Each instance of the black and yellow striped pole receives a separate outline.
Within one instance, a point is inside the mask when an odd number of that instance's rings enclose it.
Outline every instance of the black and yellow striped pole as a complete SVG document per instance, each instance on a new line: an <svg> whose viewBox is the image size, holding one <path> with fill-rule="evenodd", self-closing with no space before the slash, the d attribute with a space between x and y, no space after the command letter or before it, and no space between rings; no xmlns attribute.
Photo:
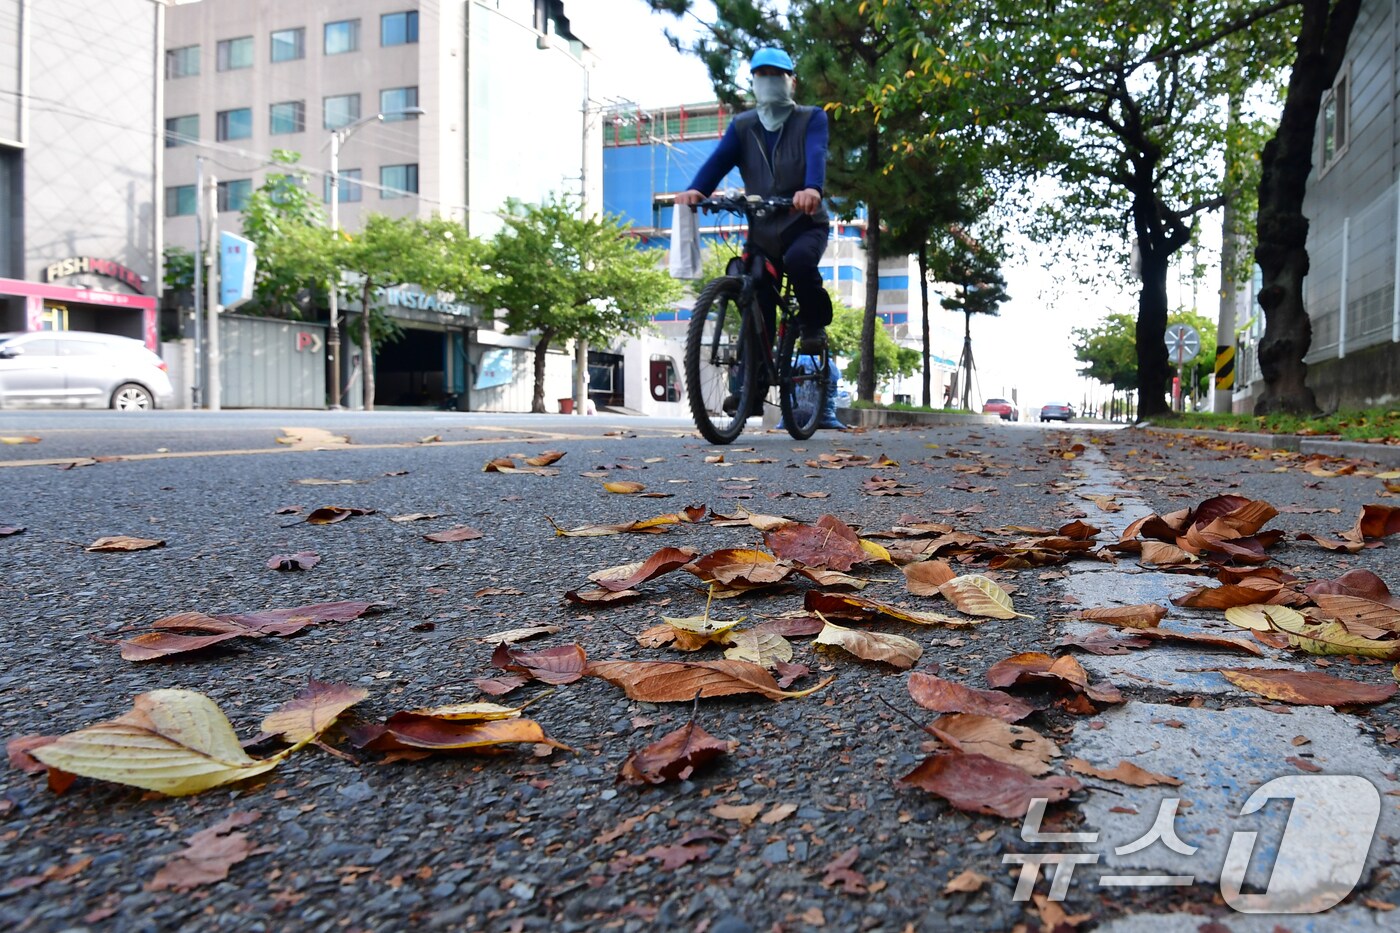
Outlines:
<svg viewBox="0 0 1400 933"><path fill-rule="evenodd" d="M1217 345L1214 369L1214 383L1217 394L1232 391L1235 383L1235 360L1236 348L1232 345Z"/></svg>

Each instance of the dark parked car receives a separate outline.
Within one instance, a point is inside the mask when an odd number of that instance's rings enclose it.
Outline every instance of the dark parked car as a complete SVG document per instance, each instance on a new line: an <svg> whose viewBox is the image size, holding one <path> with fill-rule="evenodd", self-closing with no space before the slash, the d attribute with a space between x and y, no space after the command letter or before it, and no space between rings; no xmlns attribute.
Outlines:
<svg viewBox="0 0 1400 933"><path fill-rule="evenodd" d="M1043 422L1055 420L1069 422L1075 415L1074 409L1068 404L1051 403L1043 406L1040 411L1039 421Z"/></svg>
<svg viewBox="0 0 1400 933"><path fill-rule="evenodd" d="M1013 403L1005 399L997 398L990 398L985 401L982 411L983 414L998 414L1002 420L1015 421L1019 420L1019 412Z"/></svg>
<svg viewBox="0 0 1400 933"><path fill-rule="evenodd" d="M75 331L41 331L16 333L0 333L0 407L91 407L138 411L171 405L175 396L165 363L138 340L109 334Z"/></svg>

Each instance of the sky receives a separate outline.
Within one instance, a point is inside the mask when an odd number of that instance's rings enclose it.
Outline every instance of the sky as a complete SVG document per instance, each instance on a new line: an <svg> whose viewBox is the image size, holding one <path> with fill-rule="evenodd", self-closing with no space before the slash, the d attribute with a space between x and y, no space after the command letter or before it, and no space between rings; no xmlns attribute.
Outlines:
<svg viewBox="0 0 1400 933"><path fill-rule="evenodd" d="M1074 284L1073 261L1064 254L1020 240L1021 254L1002 267L1011 298L996 317L975 316L971 326L975 369L974 392L981 398L1015 396L1025 410L1050 402L1082 403L1107 398L1108 389L1077 375L1071 328L1093 326L1110 312L1137 314L1136 292ZM648 108L714 99L706 68L697 58L674 50L664 35L666 28L689 37L699 30L696 21L651 12L646 0L566 0L566 11L576 35L599 56L591 90L595 99L606 102L629 101ZM1197 304L1199 312L1213 319L1217 313L1215 272L1194 288L1172 273L1167 287L1172 308ZM931 297L933 322L962 332L962 315L936 309L937 297ZM944 353L956 360L962 347L960 339ZM705 0L698 0L697 10L703 17L711 8ZM1219 222L1216 216L1203 219L1207 230ZM916 283L911 290L911 304L918 301Z"/></svg>

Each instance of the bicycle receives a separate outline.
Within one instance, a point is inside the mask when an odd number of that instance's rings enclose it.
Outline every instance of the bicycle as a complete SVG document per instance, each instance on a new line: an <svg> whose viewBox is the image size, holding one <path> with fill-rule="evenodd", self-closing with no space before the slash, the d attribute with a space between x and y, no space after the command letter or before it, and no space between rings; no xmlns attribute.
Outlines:
<svg viewBox="0 0 1400 933"><path fill-rule="evenodd" d="M800 351L800 331L791 284L784 275L775 276L774 265L751 240L742 256L731 261L729 273L706 284L692 311L685 347L686 388L692 415L699 431L710 443L729 444L742 432L750 416L761 414L768 386L777 385L784 428L796 439L807 440L816 431L828 391L829 352L824 346L817 354ZM724 196L702 200L696 207L709 213L730 212L743 214L749 221L793 208L791 198ZM776 294L776 336L758 300L759 288L772 288Z"/></svg>

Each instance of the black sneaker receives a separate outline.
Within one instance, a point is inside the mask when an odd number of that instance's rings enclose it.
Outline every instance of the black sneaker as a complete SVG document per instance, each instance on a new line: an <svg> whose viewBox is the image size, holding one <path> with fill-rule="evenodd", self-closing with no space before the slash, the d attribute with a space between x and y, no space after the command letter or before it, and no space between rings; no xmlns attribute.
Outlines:
<svg viewBox="0 0 1400 933"><path fill-rule="evenodd" d="M818 354L825 349L827 345L826 332L824 327L809 328L804 326L801 331L799 342L799 352L806 354Z"/></svg>
<svg viewBox="0 0 1400 933"><path fill-rule="evenodd" d="M737 409L739 401L739 395L736 393L729 393L722 402L721 411L728 416L733 417Z"/></svg>

